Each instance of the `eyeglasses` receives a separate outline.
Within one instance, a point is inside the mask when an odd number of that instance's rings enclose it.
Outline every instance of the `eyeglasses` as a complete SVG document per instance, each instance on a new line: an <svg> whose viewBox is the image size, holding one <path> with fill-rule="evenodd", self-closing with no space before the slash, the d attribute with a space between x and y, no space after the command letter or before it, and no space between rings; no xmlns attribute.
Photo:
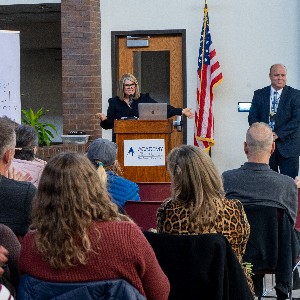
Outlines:
<svg viewBox="0 0 300 300"><path fill-rule="evenodd" d="M136 85L137 84L134 83L130 84L124 84L124 87L132 87Z"/></svg>

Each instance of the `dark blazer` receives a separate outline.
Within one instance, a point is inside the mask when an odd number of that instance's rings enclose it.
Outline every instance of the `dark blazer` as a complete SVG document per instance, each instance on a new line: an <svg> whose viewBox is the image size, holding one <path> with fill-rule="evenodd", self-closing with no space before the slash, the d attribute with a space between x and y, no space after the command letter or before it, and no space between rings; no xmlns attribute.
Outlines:
<svg viewBox="0 0 300 300"><path fill-rule="evenodd" d="M275 125L274 132L278 135L278 139L276 141L276 146L280 153L284 157L298 157L300 154L300 91L288 86L284 86L279 103L277 113L275 117ZM249 125L250 125L256 122L262 122L269 123L270 105L270 86L255 91L254 94L248 118Z"/></svg>

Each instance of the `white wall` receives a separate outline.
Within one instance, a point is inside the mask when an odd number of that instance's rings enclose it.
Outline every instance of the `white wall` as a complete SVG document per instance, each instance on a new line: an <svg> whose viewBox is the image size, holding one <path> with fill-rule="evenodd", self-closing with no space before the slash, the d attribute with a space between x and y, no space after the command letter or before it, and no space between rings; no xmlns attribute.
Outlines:
<svg viewBox="0 0 300 300"><path fill-rule="evenodd" d="M237 113L237 101L251 101L254 90L265 86L269 84L268 74L270 65L277 63L284 63L288 70L288 84L296 88L300 89L299 77L300 73L299 63L300 25L300 0L280 0L264 1L258 0L246 1L230 0L232 1L209 0L208 3L212 40L215 46L222 69L224 80L215 90L214 110L215 108L215 139L216 143L212 151L212 157L220 172L228 169L238 167L246 160L242 149L245 133L248 127L247 118L248 113ZM103 111L106 112L107 106L107 99L112 96L111 83L111 31L148 30L179 29L187 29L187 102L189 107L195 107L196 73L200 34L202 26L204 1L194 0L154 0L150 1L132 0L101 0L101 50ZM188 143L193 144L193 121L188 121ZM107 138L112 137L110 131L103 131L103 136Z"/></svg>

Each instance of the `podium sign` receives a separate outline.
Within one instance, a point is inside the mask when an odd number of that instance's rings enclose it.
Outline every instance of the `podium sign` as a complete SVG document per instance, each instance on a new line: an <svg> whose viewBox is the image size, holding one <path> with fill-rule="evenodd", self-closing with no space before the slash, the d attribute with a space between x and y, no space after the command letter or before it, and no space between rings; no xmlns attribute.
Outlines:
<svg viewBox="0 0 300 300"><path fill-rule="evenodd" d="M124 140L124 166L165 166L165 143L164 139L144 139L142 140Z"/></svg>

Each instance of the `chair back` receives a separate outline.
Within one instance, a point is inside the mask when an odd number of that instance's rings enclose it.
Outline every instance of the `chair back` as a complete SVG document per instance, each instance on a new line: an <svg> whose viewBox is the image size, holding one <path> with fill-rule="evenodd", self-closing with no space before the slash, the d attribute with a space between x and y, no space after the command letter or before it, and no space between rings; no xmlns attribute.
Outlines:
<svg viewBox="0 0 300 300"><path fill-rule="evenodd" d="M140 294L138 290L125 280L121 279L113 280L89 282L54 282L44 281L25 274L21 278L17 296L19 300L33 300L52 299L61 300L78 299L101 300L121 299L128 300L146 300L144 296Z"/></svg>
<svg viewBox="0 0 300 300"><path fill-rule="evenodd" d="M158 209L161 205L163 201L143 201L139 202L133 201L126 201L124 209L126 214L131 217L140 228L144 231L144 230L148 230L151 228L156 228L156 214Z"/></svg>
<svg viewBox="0 0 300 300"><path fill-rule="evenodd" d="M169 182L141 182L137 183L139 187L139 194L142 202L143 201L162 201L168 198L170 198L171 194L171 183Z"/></svg>
<svg viewBox="0 0 300 300"><path fill-rule="evenodd" d="M262 271L275 269L277 267L278 253L278 227L277 208L273 207L254 205L245 205L244 208L248 221L250 225L250 236L247 244L245 253L243 258L245 262L250 262L253 266L253 273L261 273Z"/></svg>
<svg viewBox="0 0 300 300"><path fill-rule="evenodd" d="M280 208L268 206L247 204L243 206L251 227L250 235L243 260L252 263L253 267L253 272L260 274L275 273L276 283L275 289L286 295L291 294L292 286L292 277L293 267L296 262L296 258L299 252L299 242L291 221L285 210Z"/></svg>
<svg viewBox="0 0 300 300"><path fill-rule="evenodd" d="M244 273L236 257L227 240L224 236L217 234L187 235L180 235L160 234L149 232L143 232L151 245L162 268L169 280L171 288L169 300L195 299L228 300L253 299Z"/></svg>

